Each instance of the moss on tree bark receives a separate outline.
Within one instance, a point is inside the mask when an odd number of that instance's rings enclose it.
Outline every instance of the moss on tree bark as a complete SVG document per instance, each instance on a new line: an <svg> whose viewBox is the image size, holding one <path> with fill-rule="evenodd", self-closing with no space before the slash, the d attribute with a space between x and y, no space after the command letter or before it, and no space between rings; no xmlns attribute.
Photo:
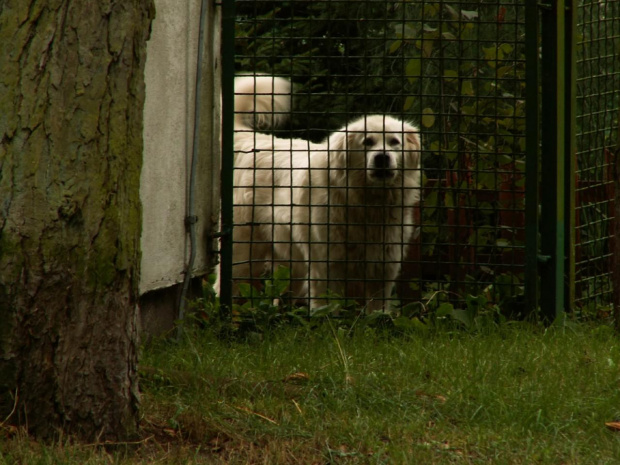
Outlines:
<svg viewBox="0 0 620 465"><path fill-rule="evenodd" d="M87 437L125 438L136 431L139 401L137 379L137 312L141 219L139 184L142 155L142 114L144 98L143 75L146 45L154 12L152 0L108 1L76 0L6 0L0 7L0 198L0 400L0 413L9 414L14 402L17 407L10 420L27 426L32 433L49 437L60 431Z"/></svg>

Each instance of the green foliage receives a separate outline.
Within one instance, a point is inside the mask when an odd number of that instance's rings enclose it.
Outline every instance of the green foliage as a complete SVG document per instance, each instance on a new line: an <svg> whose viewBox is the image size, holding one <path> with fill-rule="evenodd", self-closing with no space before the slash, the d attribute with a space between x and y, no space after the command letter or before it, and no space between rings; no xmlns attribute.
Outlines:
<svg viewBox="0 0 620 465"><path fill-rule="evenodd" d="M280 266L274 272L272 276L264 280L263 286L259 288L255 287L248 283L238 283L241 300L246 300L241 304L235 303L232 310L233 314L232 319L233 325L242 330L247 329L263 332L267 329L282 323L305 322L301 317L307 311L302 308L296 308L290 304L290 297L288 293L291 276L289 267Z"/></svg>
<svg viewBox="0 0 620 465"><path fill-rule="evenodd" d="M281 265L274 272L272 276L265 278L259 287L246 282L238 283L239 298L235 302L229 314L223 314L220 309L219 298L214 289L215 275L210 275L203 283L203 296L190 304L191 311L187 322L178 322L182 324L192 324L197 321L201 326L208 326L230 336L237 334L244 335L249 332L263 333L282 324L294 324L309 325L304 317L308 312L307 308L293 306L289 295L290 279L290 269Z"/></svg>
<svg viewBox="0 0 620 465"><path fill-rule="evenodd" d="M201 326L205 326L229 336L245 337L249 334L261 335L283 326L298 326L308 329L314 329L327 325L343 329L348 332L374 330L398 333L434 332L438 331L477 332L500 326L510 320L522 319L526 316L519 312L518 298L522 295L523 287L517 285L519 279L510 275L500 275L494 284L489 285L479 294L472 293L460 296L449 290L450 284L432 283L419 301L401 304L397 301L391 302L389 311L367 312L354 301L329 292L324 296L327 304L311 309L305 306L300 306L291 297L289 291L291 277L289 268L280 265L272 276L264 279L262 285L254 286L248 283L238 283L239 295L235 302L230 315L221 313L218 298L213 288L216 276L210 275L203 285L203 297L191 303L187 321L179 323L191 327L196 320ZM522 293L515 298L514 288L519 288ZM416 283L411 283L411 287L417 287ZM471 287L473 293L477 286Z"/></svg>
<svg viewBox="0 0 620 465"><path fill-rule="evenodd" d="M478 332L504 325L507 321L520 320L525 318L519 301L522 297L523 287L517 285L518 278L508 275L499 275L494 284L490 284L479 294L456 295L449 290L450 284L433 283L421 301L405 304L394 318L395 327L404 331L416 330L431 331L453 331ZM514 294L515 289L520 289L520 294ZM472 292L478 287L472 287Z"/></svg>

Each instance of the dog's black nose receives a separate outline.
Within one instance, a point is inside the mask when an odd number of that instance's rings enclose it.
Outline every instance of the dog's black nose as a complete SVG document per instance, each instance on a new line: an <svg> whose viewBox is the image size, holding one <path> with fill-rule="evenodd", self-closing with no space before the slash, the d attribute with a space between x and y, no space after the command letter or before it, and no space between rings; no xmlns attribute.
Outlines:
<svg viewBox="0 0 620 465"><path fill-rule="evenodd" d="M374 156L373 164L375 169L381 170L384 169L391 169L390 156L384 153L379 153Z"/></svg>
<svg viewBox="0 0 620 465"><path fill-rule="evenodd" d="M371 176L376 179L392 179L395 175L394 168L395 168L392 164L392 160L391 156L387 153L378 153L373 156L371 167Z"/></svg>

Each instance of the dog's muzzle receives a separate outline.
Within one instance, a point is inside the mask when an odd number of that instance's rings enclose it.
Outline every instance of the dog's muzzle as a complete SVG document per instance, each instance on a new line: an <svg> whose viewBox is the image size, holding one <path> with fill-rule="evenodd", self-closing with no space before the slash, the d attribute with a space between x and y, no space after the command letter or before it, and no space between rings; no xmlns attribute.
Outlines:
<svg viewBox="0 0 620 465"><path fill-rule="evenodd" d="M393 159L390 154L386 153L378 153L373 156L370 166L371 171L370 176L376 179L384 179L388 180L393 178L396 176L395 169L396 168L393 162Z"/></svg>

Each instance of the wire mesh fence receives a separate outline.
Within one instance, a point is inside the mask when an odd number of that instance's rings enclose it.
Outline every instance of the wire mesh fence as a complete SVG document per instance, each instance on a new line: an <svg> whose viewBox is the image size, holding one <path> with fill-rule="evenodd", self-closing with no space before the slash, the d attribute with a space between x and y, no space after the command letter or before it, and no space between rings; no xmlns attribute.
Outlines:
<svg viewBox="0 0 620 465"><path fill-rule="evenodd" d="M620 104L620 1L580 1L577 30L577 154L575 236L576 248L575 253L576 307L587 314L610 313L613 287L612 264L614 243L613 218L614 181L613 162L618 146L618 120Z"/></svg>
<svg viewBox="0 0 620 465"><path fill-rule="evenodd" d="M236 0L234 53L236 72L263 79L264 75L284 78L293 84L290 95L274 85L258 97L272 94L267 110L286 116L285 125L260 128L270 141L245 127L247 145L236 147L236 187L232 265L235 297L251 301L258 292L271 299L290 292L302 305L319 292L342 303L354 300L363 306L374 300L383 308L385 299L408 314L434 311L446 303L500 309L514 317L522 313L526 265L526 138L526 36L539 31L526 30L525 1L500 0L480 2L445 1L317 0L268 1ZM617 142L613 128L618 116L618 2L579 2L578 153L576 248L577 299L581 307L610 302L611 206L611 179L610 158ZM296 181L313 171L308 153L322 152L327 176L335 167L334 134L344 133L344 139L351 140L347 124L365 115L378 115L417 125L422 142L420 186L408 186L403 179L414 177L417 167L397 165L403 178L392 186L402 193L410 189L420 191L389 209L377 189L360 197L353 194L356 186L345 180L340 199L335 181ZM384 137L379 153L409 157L416 150L410 147L391 148ZM384 121L377 133L407 135L407 129L388 129ZM311 228L324 223L326 236L315 237ZM396 221L395 234L386 240L388 224ZM368 142L368 124L364 119L359 130ZM395 282L379 292L372 282ZM345 146L347 159L355 158L354 146ZM367 163L372 143L362 142ZM261 103L246 90L256 112ZM363 168L349 165L346 178ZM321 197L315 188L324 187L331 193ZM348 213L339 217L338 207L348 207ZM309 262L325 264L312 272ZM314 280L326 283L311 292ZM277 107L279 97L288 99L284 107ZM278 258L276 248L288 250ZM295 189L312 194L296 196ZM267 214L259 219L259 205ZM339 225L347 231L338 237ZM386 244L397 248L388 254Z"/></svg>

